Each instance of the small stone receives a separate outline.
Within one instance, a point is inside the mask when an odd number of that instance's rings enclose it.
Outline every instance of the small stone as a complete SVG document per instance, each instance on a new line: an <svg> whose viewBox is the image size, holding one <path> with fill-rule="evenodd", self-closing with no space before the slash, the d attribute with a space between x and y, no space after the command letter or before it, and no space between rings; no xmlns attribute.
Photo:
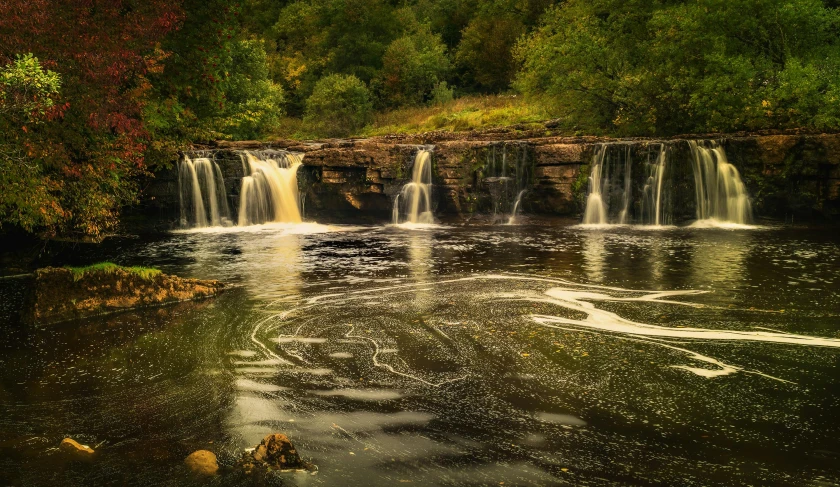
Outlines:
<svg viewBox="0 0 840 487"><path fill-rule="evenodd" d="M96 452L87 445L83 445L70 438L66 438L60 443L59 447L60 451L77 458L84 459L89 458Z"/></svg>
<svg viewBox="0 0 840 487"><path fill-rule="evenodd" d="M201 475L211 476L217 474L219 468L215 454L206 450L199 450L189 455L184 461L186 466L194 473Z"/></svg>

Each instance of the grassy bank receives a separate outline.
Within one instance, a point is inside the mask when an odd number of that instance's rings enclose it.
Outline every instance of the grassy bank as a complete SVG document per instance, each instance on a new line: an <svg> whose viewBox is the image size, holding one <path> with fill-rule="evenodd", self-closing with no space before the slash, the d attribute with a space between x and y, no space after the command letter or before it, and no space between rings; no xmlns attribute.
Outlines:
<svg viewBox="0 0 840 487"><path fill-rule="evenodd" d="M450 131L454 132L487 129L496 127L526 124L535 124L552 118L549 112L538 103L517 95L485 95L461 97L440 105L409 107L374 114L372 122L359 131L347 135L349 137L368 137L395 134L409 134L436 131ZM324 136L306 125L301 119L286 117L274 138L293 139L298 140L324 138Z"/></svg>

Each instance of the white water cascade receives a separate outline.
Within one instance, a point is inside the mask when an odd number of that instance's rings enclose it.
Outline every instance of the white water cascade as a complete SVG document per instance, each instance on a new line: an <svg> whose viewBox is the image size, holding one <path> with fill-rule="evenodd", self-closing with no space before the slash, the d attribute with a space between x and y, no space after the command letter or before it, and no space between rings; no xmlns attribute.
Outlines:
<svg viewBox="0 0 840 487"><path fill-rule="evenodd" d="M630 219L631 189L631 170L632 162L630 146L626 146L622 152L610 151L611 146L606 144L598 144L592 157L589 181L589 189L583 223L593 225L601 225L611 223L609 213L611 200L619 196L611 194L621 191L621 208L614 223L623 224L629 223ZM623 184L620 189L613 189L619 179L623 177ZM618 165L623 156L623 165ZM615 156L613 161L610 153Z"/></svg>
<svg viewBox="0 0 840 487"><path fill-rule="evenodd" d="M604 190L609 186L609 179L608 175L605 171L605 166L604 162L607 154L607 146L602 144L597 147L591 163L591 170L589 180L589 188L586 206L583 221L584 224L604 224L608 223L607 216L607 204L604 197Z"/></svg>
<svg viewBox="0 0 840 487"><path fill-rule="evenodd" d="M297 171L302 162L302 155L285 151L267 151L255 153L246 151L242 154L244 171L246 175L242 180L238 221L239 226L259 224L269 222L302 223L297 176Z"/></svg>
<svg viewBox="0 0 840 487"><path fill-rule="evenodd" d="M663 208L663 185L668 157L668 149L662 144L659 148L658 153L654 161L647 166L648 171L647 176L643 190L642 213L642 219L644 223L649 225L660 226L666 223Z"/></svg>
<svg viewBox="0 0 840 487"><path fill-rule="evenodd" d="M187 227L227 226L232 225L224 182L219 166L209 158L198 158L194 160L185 155L179 162L178 174L179 186L180 218L180 226Z"/></svg>
<svg viewBox="0 0 840 487"><path fill-rule="evenodd" d="M737 169L729 163L725 151L717 141L689 141L693 159L693 166L696 194L696 211L698 222L709 222L714 221L739 224L749 224L752 220L752 212L750 200L744 184Z"/></svg>
<svg viewBox="0 0 840 487"><path fill-rule="evenodd" d="M512 211L507 223L509 225L515 225L517 213L523 196L527 190L523 189L517 194Z"/></svg>
<svg viewBox="0 0 840 487"><path fill-rule="evenodd" d="M400 219L404 215L403 223L414 223L429 224L434 223L431 204L432 170L432 152L421 148L416 154L412 171L412 180L404 186L394 202L392 213L392 223L397 224L401 223Z"/></svg>

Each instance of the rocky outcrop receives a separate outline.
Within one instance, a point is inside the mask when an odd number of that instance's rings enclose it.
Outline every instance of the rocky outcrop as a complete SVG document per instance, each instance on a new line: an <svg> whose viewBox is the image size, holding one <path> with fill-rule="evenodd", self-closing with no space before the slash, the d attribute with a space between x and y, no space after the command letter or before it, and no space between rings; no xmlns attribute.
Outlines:
<svg viewBox="0 0 840 487"><path fill-rule="evenodd" d="M725 148L730 161L741 172L758 216L780 218L832 218L840 215L840 134L806 134L794 132L696 136L665 139L619 139L554 136L547 125L545 130L512 127L480 132L456 133L434 133L353 140L245 142L220 142L194 153L214 158L221 167L231 207L236 209L243 170L239 151L272 148L304 153L303 165L297 174L306 218L326 222L367 221L387 221L394 197L410 177L413 158L419 147L433 148L433 205L437 215L455 215L466 218L478 213L503 213L509 210L518 190L527 187L521 206L527 214L576 215L582 211L590 161L597 145L607 143L625 146L634 154L634 171L642 176L652 147L664 144L671 148L671 176L675 181L675 215L693 215L691 161L687 142L689 138L719 140ZM177 173L162 171L147 185L143 204L147 213L172 222L176 221L178 209ZM508 173L500 174L499 168L505 166Z"/></svg>
<svg viewBox="0 0 840 487"><path fill-rule="evenodd" d="M181 278L157 272L147 275L124 268L114 266L105 270L86 272L80 275L67 268L44 268L35 272L35 281L22 321L36 325L43 325L141 307L156 306L218 295L224 288L224 284L214 281Z"/></svg>

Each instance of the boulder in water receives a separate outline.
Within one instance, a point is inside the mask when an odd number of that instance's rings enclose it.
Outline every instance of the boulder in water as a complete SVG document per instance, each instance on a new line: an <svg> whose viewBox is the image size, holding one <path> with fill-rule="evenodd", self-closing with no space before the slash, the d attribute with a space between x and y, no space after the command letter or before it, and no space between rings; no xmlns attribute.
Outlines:
<svg viewBox="0 0 840 487"><path fill-rule="evenodd" d="M288 437L283 434L276 433L267 435L253 451L244 455L241 464L245 471L249 472L256 468L262 469L277 470L311 469L312 465L303 461Z"/></svg>
<svg viewBox="0 0 840 487"><path fill-rule="evenodd" d="M59 444L59 450L64 453L77 459L89 459L94 455L95 451L87 445L83 445L70 438L66 438Z"/></svg>
<svg viewBox="0 0 840 487"><path fill-rule="evenodd" d="M204 450L198 450L189 455L184 461L185 464L190 471L199 475L208 476L217 475L219 468L216 455L210 451Z"/></svg>

